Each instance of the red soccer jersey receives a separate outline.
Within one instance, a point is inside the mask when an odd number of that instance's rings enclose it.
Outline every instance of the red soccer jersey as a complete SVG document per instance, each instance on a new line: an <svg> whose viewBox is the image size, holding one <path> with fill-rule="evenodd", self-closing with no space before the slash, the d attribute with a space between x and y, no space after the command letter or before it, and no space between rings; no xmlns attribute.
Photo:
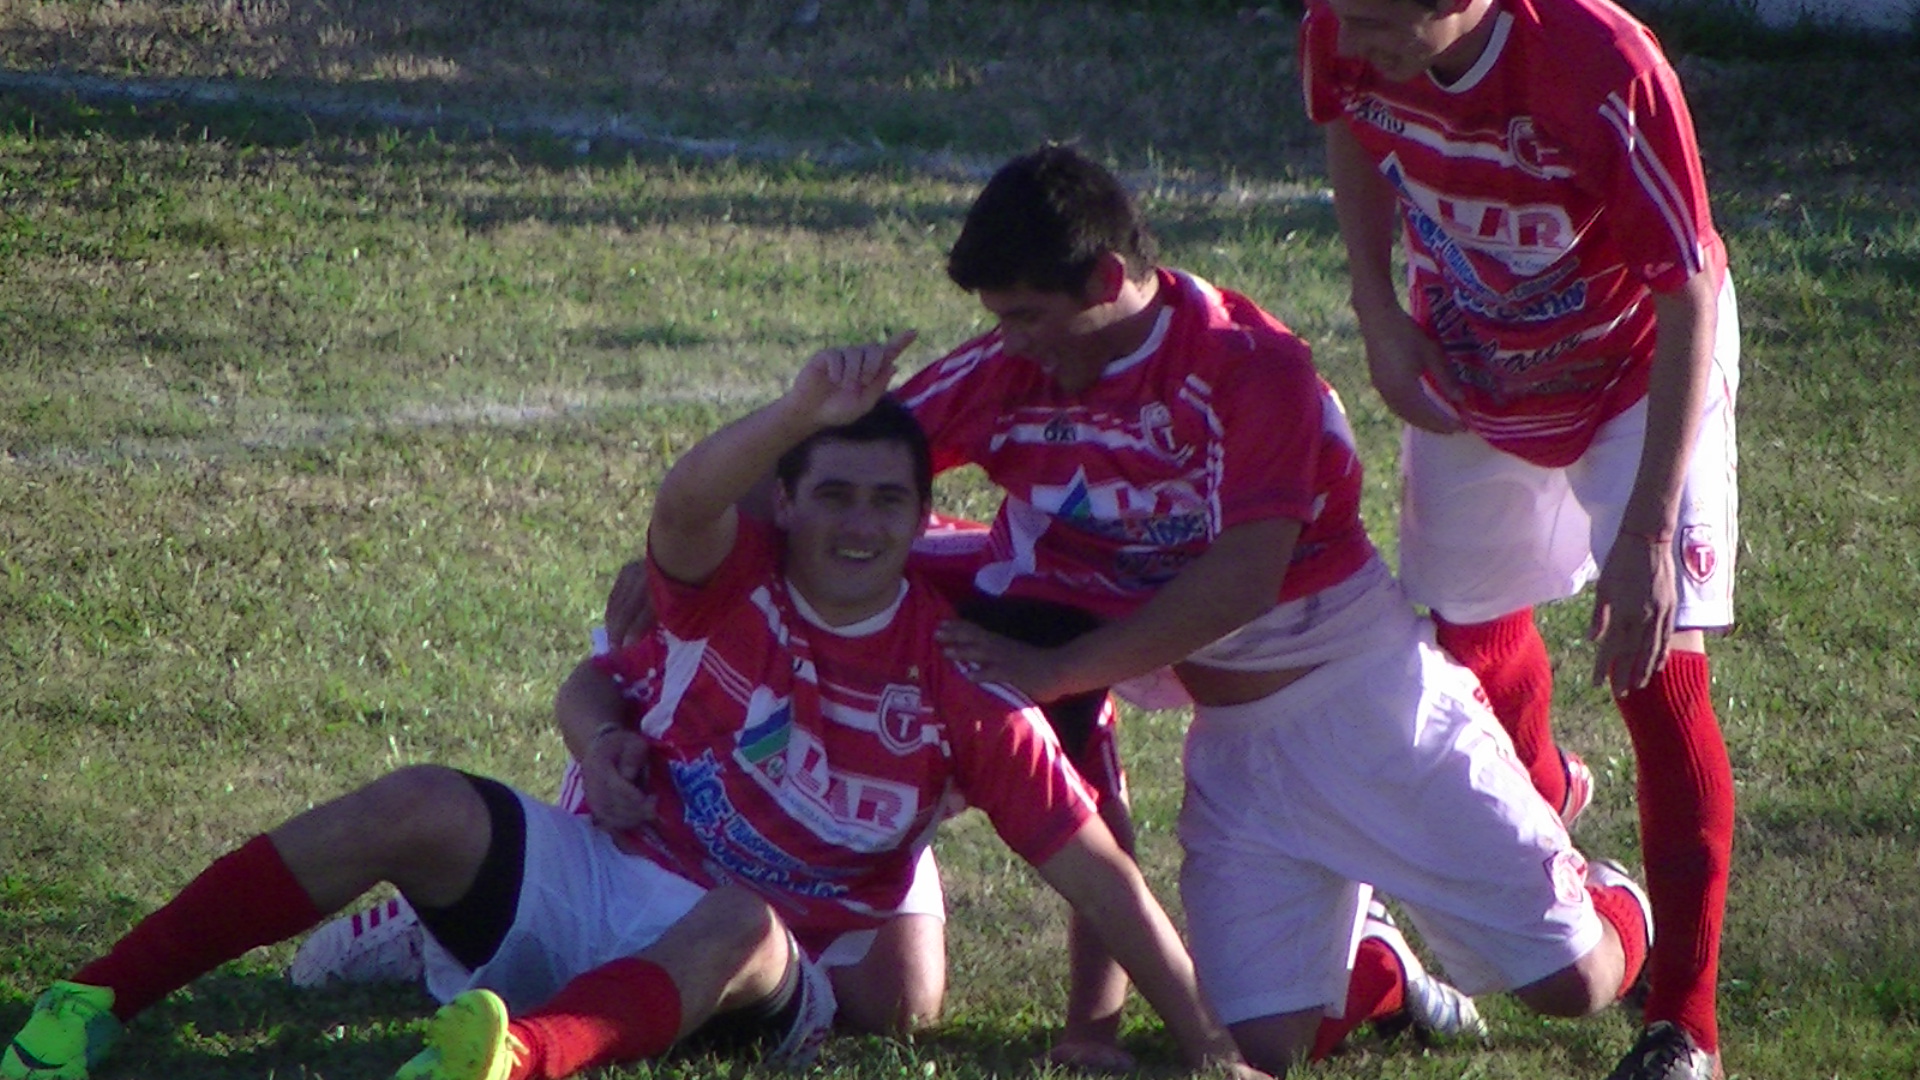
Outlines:
<svg viewBox="0 0 1920 1080"><path fill-rule="evenodd" d="M898 905L911 882L916 857L942 819L966 805L979 806L1014 852L1036 865L1054 855L1094 812L1094 797L1070 766L1036 706L1006 687L974 685L933 643L933 629L952 614L949 605L911 576L894 608L854 626L828 629L813 620L780 571L781 536L767 525L742 518L737 545L710 579L696 587L673 582L653 567L649 583L660 624L653 636L597 661L633 701L647 705L640 726L652 742L645 787L658 798L659 819L627 838L663 864L702 885L732 883L751 888L775 905L804 946L815 953L845 931L875 926Z"/></svg>
<svg viewBox="0 0 1920 1080"><path fill-rule="evenodd" d="M918 372L898 392L929 434L936 471L977 463L1006 494L991 533L989 558L973 582L984 593L1051 600L1113 618L1128 614L1206 550L1221 531L1239 524L1280 517L1304 523L1277 602L1309 595L1346 579L1374 555L1358 513L1361 472L1345 416L1330 388L1316 374L1307 345L1251 301L1183 273L1161 270L1162 317L1148 341L1132 355L1111 362L1090 388L1068 394L1035 362L1003 352L997 328Z"/></svg>
<svg viewBox="0 0 1920 1080"><path fill-rule="evenodd" d="M1462 418L1493 445L1546 467L1564 466L1583 454L1598 426L1637 402L1647 391L1655 327L1651 292L1672 291L1697 272L1724 275L1727 256L1711 220L1693 127L1676 77L1649 31L1607 0L1496 0L1492 37L1477 65L1450 87L1424 74L1404 82L1389 82L1363 61L1337 55L1338 22L1332 11L1315 3L1301 28L1301 51L1308 113L1317 123L1344 122L1399 195L1410 274L1410 310L1442 346L1466 394Z"/></svg>

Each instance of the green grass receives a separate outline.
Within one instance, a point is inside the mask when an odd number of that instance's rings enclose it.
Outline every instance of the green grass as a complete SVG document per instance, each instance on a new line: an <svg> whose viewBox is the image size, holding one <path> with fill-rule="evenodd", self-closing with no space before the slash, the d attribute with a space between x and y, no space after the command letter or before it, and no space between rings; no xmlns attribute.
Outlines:
<svg viewBox="0 0 1920 1080"><path fill-rule="evenodd" d="M923 24L887 5L827 3L831 34L785 29L774 4L711 5L488 4L464 23L450 6L115 5L0 1L0 62L13 71L204 77L264 98L215 104L0 92L0 1030L18 1026L36 989L92 956L226 848L400 763L437 760L553 791L561 752L546 713L619 564L634 554L660 470L695 438L770 394L816 345L918 327L917 363L986 325L940 267L983 162L1049 134L1081 134L1140 182L1171 260L1255 296L1306 336L1351 410L1370 472L1366 510L1378 540L1392 543L1395 428L1364 381L1331 213L1290 84L1291 28L1171 5L932 4ZM1920 214L1911 185L1912 61L1876 57L1684 65L1741 291L1743 324L1741 626L1716 648L1716 693L1741 788L1737 859L1723 964L1723 1029L1734 1076L1892 1078L1919 1071L1920 719L1914 704L1920 412ZM828 1070L858 1078L1022 1075L1058 1020L1064 977L1061 911L973 817L945 837L953 977L946 1025L912 1044L846 1039L831 1047ZM143 1017L103 1076L381 1076L413 1048L427 1002L414 990L298 993L279 979L285 946L231 965ZM1337 1078L1604 1076L1632 1033L1625 1015L1550 1023L1492 1001L1493 1048L1366 1045L1313 1074ZM321 91L457 109L657 111L663 132L765 141L782 153L719 158L636 139L482 135L287 108L283 96ZM1600 799L1581 837L1594 852L1635 860L1631 752L1609 702L1585 685L1584 603L1545 615L1559 669L1558 728L1600 773ZM1180 715L1129 713L1124 728L1149 875L1172 903ZM1157 1073L1177 1072L1159 1024L1136 1006L1128 1037ZM622 1076L738 1074L752 1067L698 1058L624 1070ZM943 498L978 515L992 504L978 480L964 477ZM1060 47L1083 23L1095 63ZM1143 39L1156 47L1138 66L1109 62Z"/></svg>

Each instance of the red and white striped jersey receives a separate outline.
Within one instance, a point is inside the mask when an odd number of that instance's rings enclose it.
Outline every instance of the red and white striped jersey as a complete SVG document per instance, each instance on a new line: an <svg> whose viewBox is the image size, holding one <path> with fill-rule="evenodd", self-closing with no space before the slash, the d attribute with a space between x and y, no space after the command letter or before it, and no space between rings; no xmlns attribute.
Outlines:
<svg viewBox="0 0 1920 1080"><path fill-rule="evenodd" d="M932 632L952 608L910 574L894 607L861 623L832 630L820 624L781 573L782 536L769 525L742 518L735 548L711 578L695 587L672 581L650 566L649 585L660 624L654 635L595 661L643 712L639 725L652 742L645 788L658 798L659 820L626 836L629 844L697 883L742 885L769 899L806 947L816 952L845 931L874 927L898 905L911 883L916 858L941 820L967 805L978 806L1014 852L1036 865L1055 854L1094 812L1094 797L1067 760L1038 709L1014 690L973 684L935 645Z"/></svg>
<svg viewBox="0 0 1920 1080"><path fill-rule="evenodd" d="M1410 312L1438 340L1466 393L1462 418L1492 445L1546 467L1565 466L1583 453L1597 428L1646 394L1656 326L1651 293L1672 291L1697 272L1708 271L1718 287L1727 255L1712 224L1694 130L1677 78L1649 31L1607 0L1496 0L1492 37L1476 66L1450 86L1424 74L1403 82L1388 81L1363 61L1337 55L1337 17L1318 2L1310 7L1300 35L1307 111L1319 123L1344 122L1398 194L1410 275Z"/></svg>
<svg viewBox="0 0 1920 1080"><path fill-rule="evenodd" d="M1361 474L1350 429L1337 398L1315 372L1307 345L1249 300L1184 273L1160 270L1161 319L1140 350L1110 363L1091 387L1068 394L1034 361L1004 352L997 328L918 372L897 393L928 432L937 472L976 463L1006 494L991 531L989 556L972 583L983 593L1036 598L1067 604L1110 618L1128 614L1206 550L1224 529L1273 517L1298 520L1304 527L1276 602L1307 596L1348 578L1374 555L1358 513Z"/></svg>

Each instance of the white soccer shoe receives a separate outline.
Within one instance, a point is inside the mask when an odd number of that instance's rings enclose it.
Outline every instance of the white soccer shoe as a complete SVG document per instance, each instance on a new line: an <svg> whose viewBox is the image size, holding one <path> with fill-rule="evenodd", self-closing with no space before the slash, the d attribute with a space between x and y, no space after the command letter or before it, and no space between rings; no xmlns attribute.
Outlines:
<svg viewBox="0 0 1920 1080"><path fill-rule="evenodd" d="M1439 978L1428 973L1383 904L1376 898L1370 904L1361 936L1378 940L1392 951L1402 966L1406 984L1403 1017L1418 1035L1485 1040L1489 1031L1471 997ZM1395 1018L1390 1018L1384 1025L1392 1029Z"/></svg>
<svg viewBox="0 0 1920 1080"><path fill-rule="evenodd" d="M1595 794L1595 778L1590 768L1578 754L1561 748L1559 753L1566 779L1566 793L1563 806L1559 810L1559 815L1567 832L1572 833L1578 820L1591 804Z"/></svg>
<svg viewBox="0 0 1920 1080"><path fill-rule="evenodd" d="M312 988L334 983L419 982L425 976L424 946L425 931L416 913L403 899L393 898L351 915L339 917L315 930L301 946L287 971L291 982L298 987Z"/></svg>

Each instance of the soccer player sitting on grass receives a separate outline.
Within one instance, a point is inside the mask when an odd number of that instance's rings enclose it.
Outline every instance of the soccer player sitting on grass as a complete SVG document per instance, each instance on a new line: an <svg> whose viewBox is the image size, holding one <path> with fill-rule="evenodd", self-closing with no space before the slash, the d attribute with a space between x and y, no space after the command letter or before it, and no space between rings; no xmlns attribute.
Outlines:
<svg viewBox="0 0 1920 1080"><path fill-rule="evenodd" d="M129 1018L224 961L305 930L384 879L417 908L429 932L428 985L448 1002L428 1025L427 1048L398 1072L398 1078L525 1080L654 1056L699 1030L762 1043L776 1058L805 1059L833 1019L833 973L859 961L874 929L906 892L917 855L942 819L964 802L982 808L1002 837L1089 918L1168 1025L1188 1063L1254 1076L1201 1001L1180 939L1131 860L1119 849L1035 708L1013 690L974 684L932 643L932 631L952 610L903 567L927 514L931 472L919 427L883 394L905 340L817 353L781 398L696 445L662 481L649 534L650 588L661 630L631 648L662 650L661 687L628 687L622 673L656 669L650 656L585 661L558 692L556 718L589 770L614 762L648 794L623 808L596 791L595 812L630 815L634 825L614 831L485 779L434 766L407 767L295 818L220 859L100 958L46 992L0 1059L0 1076L85 1078ZM769 470L778 477L774 526L741 519L733 503ZM657 703L636 717L629 689Z"/></svg>

